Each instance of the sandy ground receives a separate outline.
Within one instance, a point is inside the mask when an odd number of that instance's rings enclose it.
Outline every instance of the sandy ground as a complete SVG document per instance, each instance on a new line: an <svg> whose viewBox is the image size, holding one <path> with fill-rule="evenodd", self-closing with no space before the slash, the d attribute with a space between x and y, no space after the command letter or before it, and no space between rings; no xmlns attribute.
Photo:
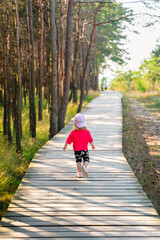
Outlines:
<svg viewBox="0 0 160 240"><path fill-rule="evenodd" d="M136 100L125 98L123 101L123 136L123 152L128 161L135 173L143 187L146 193L154 205L154 206L160 215L160 121L158 118L158 114L160 114L156 112L152 112L146 108L143 104Z"/></svg>

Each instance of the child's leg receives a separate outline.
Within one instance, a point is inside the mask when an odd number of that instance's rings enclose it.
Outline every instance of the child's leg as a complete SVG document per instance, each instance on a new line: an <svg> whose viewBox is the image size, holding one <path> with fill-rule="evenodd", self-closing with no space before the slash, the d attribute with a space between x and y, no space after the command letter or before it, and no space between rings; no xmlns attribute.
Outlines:
<svg viewBox="0 0 160 240"><path fill-rule="evenodd" d="M86 151L84 151L83 160L83 165L85 168L86 169L87 169L89 161L89 154L88 150Z"/></svg>
<svg viewBox="0 0 160 240"><path fill-rule="evenodd" d="M81 167L82 157L80 153L82 153L80 151L76 151L74 152L75 154L76 166L78 178L80 175L80 178L82 174L81 170Z"/></svg>
<svg viewBox="0 0 160 240"><path fill-rule="evenodd" d="M77 173L81 174L81 168L80 170L81 166L81 162L76 162Z"/></svg>
<svg viewBox="0 0 160 240"><path fill-rule="evenodd" d="M81 171L82 171L84 177L88 177L88 170L87 169L89 161L89 154L87 150L85 151L83 151L83 167L81 167Z"/></svg>
<svg viewBox="0 0 160 240"><path fill-rule="evenodd" d="M86 162L83 162L83 166L87 169L88 165L88 161L84 161Z"/></svg>

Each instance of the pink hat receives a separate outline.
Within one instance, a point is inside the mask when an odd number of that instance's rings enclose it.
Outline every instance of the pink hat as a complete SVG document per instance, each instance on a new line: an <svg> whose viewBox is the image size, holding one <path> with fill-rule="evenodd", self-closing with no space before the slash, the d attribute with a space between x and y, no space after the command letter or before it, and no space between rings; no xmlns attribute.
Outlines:
<svg viewBox="0 0 160 240"><path fill-rule="evenodd" d="M84 114L79 113L75 115L74 122L78 128L82 128L87 126L86 125L85 119L83 115Z"/></svg>

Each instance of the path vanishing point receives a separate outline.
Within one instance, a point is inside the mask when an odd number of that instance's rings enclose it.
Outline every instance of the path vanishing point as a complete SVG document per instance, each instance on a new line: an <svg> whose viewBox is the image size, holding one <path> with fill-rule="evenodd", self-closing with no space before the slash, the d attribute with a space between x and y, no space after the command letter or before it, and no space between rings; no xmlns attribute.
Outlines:
<svg viewBox="0 0 160 240"><path fill-rule="evenodd" d="M64 152L61 150L68 135L73 128L73 120L68 123L56 136L45 144L36 154L29 167L27 172L18 189L0 225L0 239L49 239L60 240L64 239L79 240L107 239L116 240L139 240L160 239L160 220L153 206L147 197L138 181L122 153L122 113L121 100L122 96L119 92L105 91L100 96L89 103L83 112L85 116L88 127L92 134L96 148L95 150L90 150L89 179L84 178L80 179L75 178L76 171L73 151L71 146Z"/></svg>

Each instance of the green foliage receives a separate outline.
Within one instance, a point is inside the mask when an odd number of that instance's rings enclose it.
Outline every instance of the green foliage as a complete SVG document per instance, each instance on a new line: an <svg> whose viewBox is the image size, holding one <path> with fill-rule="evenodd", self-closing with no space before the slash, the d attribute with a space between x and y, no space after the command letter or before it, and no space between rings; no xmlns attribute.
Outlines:
<svg viewBox="0 0 160 240"><path fill-rule="evenodd" d="M131 12L127 9L121 6L123 5L119 3L114 3L112 4L104 4L104 5L101 9L97 17L97 23L98 25L96 30L97 52L96 50L97 54L96 64L98 67L102 66L102 63L105 63L107 58L114 62L116 62L120 64L124 63L123 54L124 56L125 50L121 40L125 39L126 37L123 33L124 24L125 20L126 22L130 22L131 20L128 16Z"/></svg>
<svg viewBox="0 0 160 240"><path fill-rule="evenodd" d="M160 54L159 56L160 51L160 47L157 48L157 49L153 51L151 57L148 59L144 59L144 60L140 67L138 71L129 71L124 73L120 72L115 73L117 74L115 78L113 79L111 88L113 89L117 89L123 92L135 90L142 92L145 92L151 90L155 90L159 88L160 84Z"/></svg>

